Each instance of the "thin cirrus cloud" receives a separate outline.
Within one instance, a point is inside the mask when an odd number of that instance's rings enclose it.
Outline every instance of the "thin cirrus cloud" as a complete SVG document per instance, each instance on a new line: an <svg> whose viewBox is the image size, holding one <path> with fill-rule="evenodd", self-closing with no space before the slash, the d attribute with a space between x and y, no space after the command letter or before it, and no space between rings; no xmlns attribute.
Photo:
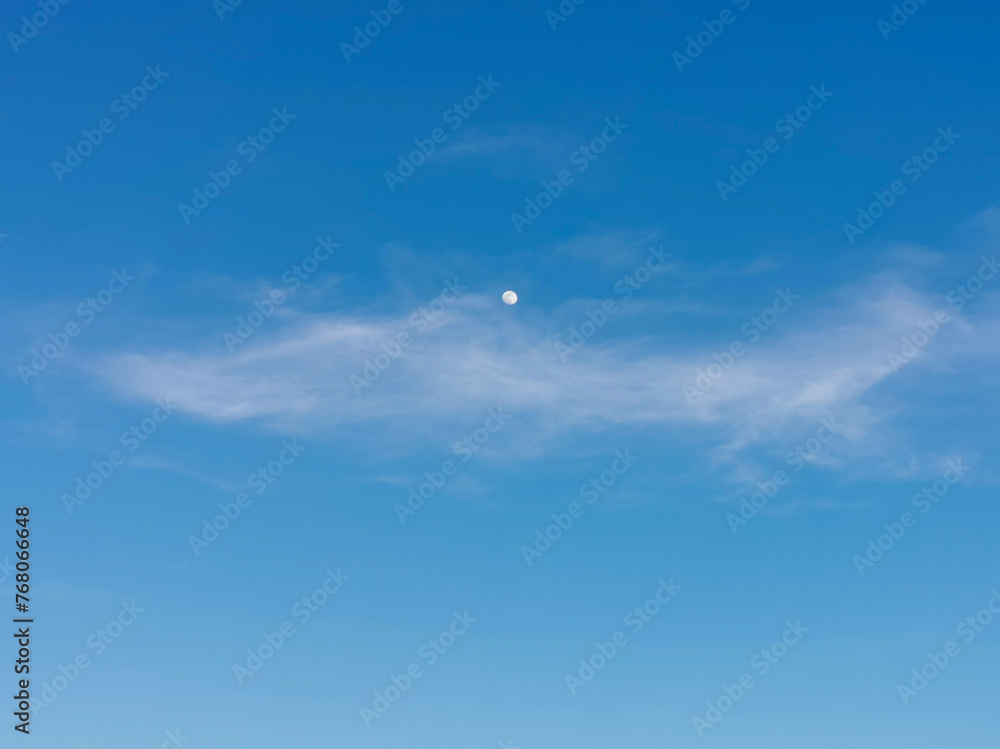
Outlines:
<svg viewBox="0 0 1000 749"><path fill-rule="evenodd" d="M581 145L562 133L551 131L532 124L523 124L510 127L504 133L489 133L476 129L470 129L462 132L433 155L432 160L442 163L477 160L493 171L511 175L523 172L534 172L541 168L548 169L564 160L574 148Z"/></svg>
<svg viewBox="0 0 1000 749"><path fill-rule="evenodd" d="M804 299L692 404L682 391L739 335L714 336L700 344L679 344L654 335L638 337L615 331L614 320L563 362L554 349L559 335L583 321L578 301L549 312L522 306L513 315L492 297L468 295L456 302L426 332L414 333L406 314L292 314L230 356L215 343L164 352L122 351L98 359L90 368L116 393L148 401L170 394L189 417L212 423L250 423L287 434L336 433L357 425L390 426L398 435L424 435L429 425L460 429L484 409L502 404L538 441L567 436L586 428L630 429L653 426L701 429L718 437L728 454L762 444L781 444L788 434L832 413L851 425L846 435L858 450L876 439L879 427L868 400L907 374L894 371L887 355L944 305L941 299L913 289L897 273L887 271L859 283ZM998 318L985 303L979 314L968 318L958 315L905 370L929 371L996 363ZM365 364L402 330L413 332L413 343L369 386L357 393L350 376L363 376ZM639 306L635 316L657 313Z"/></svg>
<svg viewBox="0 0 1000 749"><path fill-rule="evenodd" d="M597 231L578 235L554 245L552 255L553 260L560 261L565 257L583 260L591 263L624 268L635 256L640 256L645 249L652 244L656 244L660 234L659 230L649 229L642 231L617 231L605 232Z"/></svg>
<svg viewBox="0 0 1000 749"><path fill-rule="evenodd" d="M542 153L546 146L546 142L540 135L528 133L501 135L489 135L470 131L442 149L440 153L441 157L488 156L507 154L513 151L523 151L533 153Z"/></svg>

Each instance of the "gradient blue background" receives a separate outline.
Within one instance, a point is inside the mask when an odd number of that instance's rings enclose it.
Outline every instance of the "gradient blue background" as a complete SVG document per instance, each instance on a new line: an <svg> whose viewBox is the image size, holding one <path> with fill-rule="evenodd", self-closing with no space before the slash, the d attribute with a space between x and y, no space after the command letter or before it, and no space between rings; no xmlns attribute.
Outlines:
<svg viewBox="0 0 1000 749"><path fill-rule="evenodd" d="M338 47L382 4L245 1L221 21L209 1L144 4L72 0L19 52L0 44L2 336L6 377L1 385L5 531L0 560L13 555L13 507L32 506L35 692L133 597L147 612L51 705L33 717L35 747L154 747L178 727L194 747L495 747L500 740L525 749L630 746L851 749L993 745L1000 735L996 710L1000 625L986 630L908 707L895 688L1000 586L996 547L997 346L1000 314L995 287L980 293L914 364L888 376L885 354L997 249L997 9L988 3L931 1L887 41L875 26L891 3L764 3L756 1L682 74L670 57L729 3L586 2L554 32L544 17L555 1L402 3L404 11L348 65ZM451 277L470 287L452 322L373 384L370 414L346 378ZM793 288L803 299L738 365L728 390L707 411L689 408L680 391L781 288ZM678 265L645 285L633 303L561 370L552 344L641 262L649 244L664 245ZM341 244L300 295L231 359L220 339L320 236ZM172 387L182 407L83 507L68 515L59 497ZM724 518L832 413L852 428L735 536ZM973 470L864 578L850 561L956 456ZM187 539L292 437L308 450L209 550L195 558ZM27 387L16 368L122 265L141 277ZM371 729L358 713L458 611L478 617L477 625ZM641 461L539 561L528 568L519 550L626 446ZM656 589L661 576L685 586L675 600L575 697L562 679ZM499 405L514 419L404 526L391 508ZM948 125L963 138L854 246L841 227ZM797 618L812 630L703 740L691 719ZM239 687L231 668L321 582L330 567L352 578L251 680ZM489 73L501 84L440 153L393 193L382 176ZM189 226L176 208L284 105L297 119ZM727 203L714 185L821 83L836 95ZM522 235L508 218L616 115L629 129ZM49 166L157 63L170 75L62 184ZM225 416L220 402L256 403L260 393L212 384L217 361L234 361L253 383L260 353L270 411ZM370 337L340 352L301 333L309 324L349 322ZM538 356L549 362L571 404L532 397ZM781 396L840 374L857 385L796 403ZM0 12L0 32L16 32L36 4L17 0ZM875 356L883 371L852 379L851 360ZM329 390L299 374L310 365L330 367ZM451 401L427 383L468 383ZM490 364L455 370L466 350ZM496 362L510 362L516 376L490 379ZM506 287L522 296L512 309L498 301ZM168 363L196 374L174 383Z"/></svg>

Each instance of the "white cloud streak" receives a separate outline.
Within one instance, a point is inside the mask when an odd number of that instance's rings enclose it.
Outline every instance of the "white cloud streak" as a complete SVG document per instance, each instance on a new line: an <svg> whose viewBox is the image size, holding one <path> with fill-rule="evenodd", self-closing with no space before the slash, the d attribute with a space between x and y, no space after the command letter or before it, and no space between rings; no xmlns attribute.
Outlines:
<svg viewBox="0 0 1000 749"><path fill-rule="evenodd" d="M659 426L716 428L733 450L774 438L794 424L812 422L831 411L854 425L853 439L861 439L872 420L866 396L895 374L886 355L944 303L919 293L884 273L864 284L804 300L756 344L693 406L681 391L738 333L680 349L657 338L616 337L613 320L564 364L555 353L553 332L581 322L575 316L556 329L551 321L578 307L577 302L549 315L519 305L515 314L493 297L463 296L426 332L414 334L413 342L370 387L357 394L348 380L407 324L407 315L295 315L233 355L214 349L148 353L119 353L100 360L92 369L117 392L146 401L169 394L184 405L184 413L212 423L249 422L290 434L337 430L360 424L386 425L401 433L418 433L430 423L462 426L487 407L504 405L539 438L563 436L581 428ZM953 364L957 357L997 358L997 318L980 315L973 321L957 316L906 369Z"/></svg>

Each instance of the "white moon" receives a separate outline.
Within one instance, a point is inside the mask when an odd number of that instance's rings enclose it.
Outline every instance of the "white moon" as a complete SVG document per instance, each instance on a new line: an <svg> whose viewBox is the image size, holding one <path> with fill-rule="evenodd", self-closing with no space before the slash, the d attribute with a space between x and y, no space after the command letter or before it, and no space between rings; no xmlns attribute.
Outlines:
<svg viewBox="0 0 1000 749"><path fill-rule="evenodd" d="M510 305L514 305L518 300L517 294L511 290L507 290L502 295L502 300L505 304Z"/></svg>

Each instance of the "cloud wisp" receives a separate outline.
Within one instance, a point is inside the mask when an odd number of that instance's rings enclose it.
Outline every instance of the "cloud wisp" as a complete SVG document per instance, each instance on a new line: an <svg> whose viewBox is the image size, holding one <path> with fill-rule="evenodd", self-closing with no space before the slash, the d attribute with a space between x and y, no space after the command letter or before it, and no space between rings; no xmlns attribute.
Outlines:
<svg viewBox="0 0 1000 749"><path fill-rule="evenodd" d="M784 430L834 412L851 421L860 439L871 420L865 398L890 378L903 376L888 357L944 304L938 299L915 290L887 272L860 284L807 299L772 332L761 337L703 395L690 402L683 389L728 349L729 338L679 346L654 336L619 336L610 325L563 362L557 354L554 320L581 306L578 300L548 314L536 309L512 316L493 298L466 294L411 340L380 378L358 393L349 380L407 327L409 314L295 314L232 356L210 347L154 353L135 351L115 353L98 360L91 370L118 393L149 401L168 393L185 404L187 415L213 423L253 422L265 428L294 435L362 424L390 426L401 433L419 433L429 424L460 424L483 408L503 404L541 438L601 426L630 428L656 425L715 429L733 450L778 437ZM995 359L998 353L997 318L982 314L969 319L952 310L954 319L907 367L952 366L960 359ZM635 314L656 314L638 307Z"/></svg>

